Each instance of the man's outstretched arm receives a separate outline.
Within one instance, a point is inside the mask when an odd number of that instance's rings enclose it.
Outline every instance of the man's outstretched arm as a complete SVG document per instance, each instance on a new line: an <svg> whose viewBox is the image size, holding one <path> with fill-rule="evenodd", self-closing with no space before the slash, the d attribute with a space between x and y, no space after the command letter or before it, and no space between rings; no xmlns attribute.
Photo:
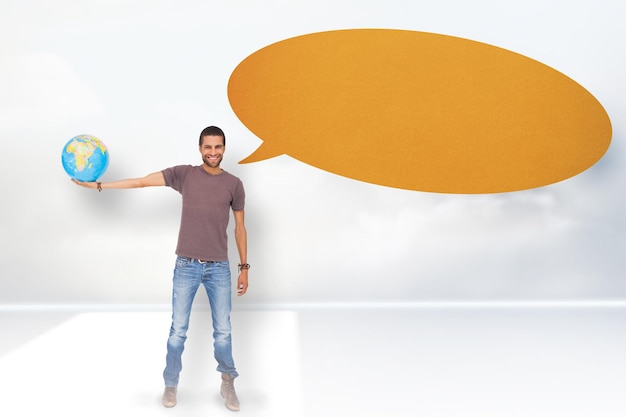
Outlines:
<svg viewBox="0 0 626 417"><path fill-rule="evenodd" d="M116 181L106 182L83 182L75 180L71 180L75 183L86 188L99 189L119 189L140 188L152 186L164 186L166 185L164 177L162 172L155 172L144 177L138 178L125 179Z"/></svg>

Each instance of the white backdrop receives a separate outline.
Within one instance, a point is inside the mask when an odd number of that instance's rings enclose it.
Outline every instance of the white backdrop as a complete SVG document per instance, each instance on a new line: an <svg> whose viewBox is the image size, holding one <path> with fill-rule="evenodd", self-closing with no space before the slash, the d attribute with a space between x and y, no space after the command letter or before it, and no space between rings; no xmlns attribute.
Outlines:
<svg viewBox="0 0 626 417"><path fill-rule="evenodd" d="M201 163L196 143L199 130L212 123L225 129L228 142L223 168L243 178L247 193L246 219L249 238L250 290L239 304L354 302L398 302L466 300L620 300L626 297L623 277L626 228L624 220L626 168L623 163L626 102L625 4L617 0L436 1L237 1L59 0L6 1L0 4L0 170L2 187L0 304L157 304L168 303L180 204L179 194L168 188L95 192L72 185L60 164L62 146L71 137L85 132L100 137L110 149L111 163L102 181L141 176L179 163ZM494 195L444 195L392 189L346 179L283 156L250 165L236 164L262 143L241 124L230 108L225 87L236 64L261 47L290 37L318 31L367 27L404 29L446 34L483 42L523 54L559 70L589 90L605 107L613 123L613 141L605 157L588 171L563 182L534 190Z"/></svg>

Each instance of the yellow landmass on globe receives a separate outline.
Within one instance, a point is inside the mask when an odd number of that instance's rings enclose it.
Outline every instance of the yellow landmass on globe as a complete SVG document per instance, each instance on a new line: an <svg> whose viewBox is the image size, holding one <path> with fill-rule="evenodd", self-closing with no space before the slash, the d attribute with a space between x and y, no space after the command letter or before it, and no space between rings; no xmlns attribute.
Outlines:
<svg viewBox="0 0 626 417"><path fill-rule="evenodd" d="M89 164L89 159L93 154L96 149L95 145L89 142L75 142L70 143L67 147L67 151L75 156L75 165L78 171L83 171ZM104 152L104 151L101 146L97 146Z"/></svg>

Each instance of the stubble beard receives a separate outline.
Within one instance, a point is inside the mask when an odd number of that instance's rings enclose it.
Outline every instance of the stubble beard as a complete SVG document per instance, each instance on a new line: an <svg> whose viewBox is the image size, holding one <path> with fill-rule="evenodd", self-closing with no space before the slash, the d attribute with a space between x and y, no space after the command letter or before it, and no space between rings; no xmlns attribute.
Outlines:
<svg viewBox="0 0 626 417"><path fill-rule="evenodd" d="M208 157L204 157L203 160L206 165L211 168L219 168L222 160L222 159L221 155L217 160L213 161L210 161Z"/></svg>

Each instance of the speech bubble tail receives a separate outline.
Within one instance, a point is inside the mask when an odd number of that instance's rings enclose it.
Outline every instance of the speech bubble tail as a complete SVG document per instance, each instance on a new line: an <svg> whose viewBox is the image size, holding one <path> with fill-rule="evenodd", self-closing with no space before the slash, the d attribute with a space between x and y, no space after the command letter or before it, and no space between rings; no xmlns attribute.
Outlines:
<svg viewBox="0 0 626 417"><path fill-rule="evenodd" d="M277 151L264 143L252 153L252 154L245 158L239 161L239 164L244 164L257 162L275 157L283 154L285 152Z"/></svg>

